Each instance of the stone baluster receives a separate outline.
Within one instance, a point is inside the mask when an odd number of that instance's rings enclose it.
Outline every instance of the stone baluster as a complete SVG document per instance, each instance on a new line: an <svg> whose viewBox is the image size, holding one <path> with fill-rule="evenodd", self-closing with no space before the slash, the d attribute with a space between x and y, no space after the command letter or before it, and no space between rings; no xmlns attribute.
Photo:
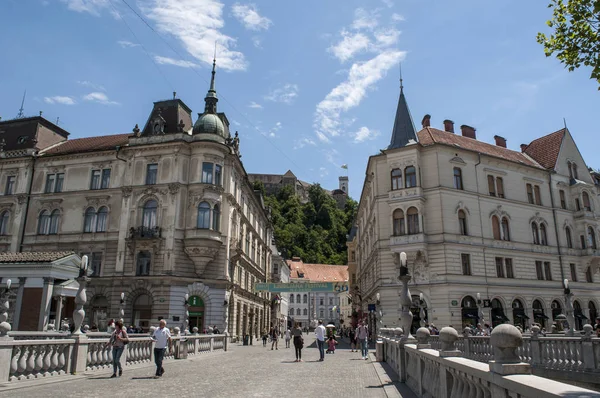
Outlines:
<svg viewBox="0 0 600 398"><path fill-rule="evenodd" d="M494 351L494 360L489 362L491 372L502 375L521 374L531 374L531 365L521 362L516 349L523 344L523 338L521 333L515 326L508 324L502 324L493 329L491 334L490 341Z"/></svg>
<svg viewBox="0 0 600 398"><path fill-rule="evenodd" d="M531 362L533 366L542 364L542 348L540 338L540 327L536 325L531 327L530 347L531 345Z"/></svg>
<svg viewBox="0 0 600 398"><path fill-rule="evenodd" d="M584 369L589 370L596 369L597 367L592 340L593 326L589 324L585 324L583 327L584 334L581 340L581 347L583 359L583 363Z"/></svg>
<svg viewBox="0 0 600 398"><path fill-rule="evenodd" d="M471 336L471 330L469 327L465 327L462 332L463 336L464 347L463 348L464 353L464 357L468 358L472 358L473 352L470 336Z"/></svg>
<svg viewBox="0 0 600 398"><path fill-rule="evenodd" d="M430 332L428 328L422 327L417 330L416 334L418 343L417 344L417 349L429 349L431 348L431 344L429 344Z"/></svg>
<svg viewBox="0 0 600 398"><path fill-rule="evenodd" d="M455 344L459 337L458 332L452 327L444 327L440 330L439 337L442 346L439 356L442 358L447 357L457 357L462 356L462 352L457 349Z"/></svg>

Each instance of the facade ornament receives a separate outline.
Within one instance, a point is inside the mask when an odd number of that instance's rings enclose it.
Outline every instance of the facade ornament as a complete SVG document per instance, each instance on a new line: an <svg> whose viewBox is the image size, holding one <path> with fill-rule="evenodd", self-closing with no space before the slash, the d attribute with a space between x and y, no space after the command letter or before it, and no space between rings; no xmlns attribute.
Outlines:
<svg viewBox="0 0 600 398"><path fill-rule="evenodd" d="M178 125L177 126L178 132L181 133L184 131L185 124L184 123L182 119L181 119Z"/></svg>
<svg viewBox="0 0 600 398"><path fill-rule="evenodd" d="M123 198L127 198L131 196L132 192L132 187L130 186L125 186L121 188Z"/></svg>
<svg viewBox="0 0 600 398"><path fill-rule="evenodd" d="M140 130L138 124L135 124L135 126L132 131L133 131L134 135L137 137L141 136L140 135Z"/></svg>
<svg viewBox="0 0 600 398"><path fill-rule="evenodd" d="M168 190L171 195L175 195L180 191L181 185L180 183L170 183L168 186Z"/></svg>

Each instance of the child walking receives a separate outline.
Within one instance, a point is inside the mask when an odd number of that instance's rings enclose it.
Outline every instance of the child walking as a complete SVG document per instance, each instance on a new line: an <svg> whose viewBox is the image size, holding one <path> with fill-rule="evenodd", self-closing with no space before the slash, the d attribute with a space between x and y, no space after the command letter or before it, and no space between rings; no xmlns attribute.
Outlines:
<svg viewBox="0 0 600 398"><path fill-rule="evenodd" d="M338 343L335 339L333 335L331 335L327 341L328 345L327 353L335 354L335 347Z"/></svg>

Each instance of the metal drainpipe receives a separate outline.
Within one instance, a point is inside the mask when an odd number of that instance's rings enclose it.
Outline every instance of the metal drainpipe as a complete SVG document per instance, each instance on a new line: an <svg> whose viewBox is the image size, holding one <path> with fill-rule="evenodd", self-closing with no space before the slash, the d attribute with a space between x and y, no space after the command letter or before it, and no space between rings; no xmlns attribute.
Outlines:
<svg viewBox="0 0 600 398"><path fill-rule="evenodd" d="M28 215L28 211L30 203L31 193L34 176L35 170L35 165L37 158L37 152L32 153L32 166L30 179L28 189L26 193L27 197L24 212L24 217L22 233L21 232L20 241L18 247L19 247L18 251L21 252L23 251L23 245L25 234L27 222Z"/></svg>
<svg viewBox="0 0 600 398"><path fill-rule="evenodd" d="M480 216L480 226L483 251L484 263L484 270L486 289L486 295L489 299L489 288L487 274L486 248L484 243L483 232L483 225L481 208L480 197L479 187L478 172L477 166L481 165L481 153L478 153L478 161L475 165L476 179L476 184L478 204L478 208Z"/></svg>
<svg viewBox="0 0 600 398"><path fill-rule="evenodd" d="M562 255L559 238L559 233L557 221L556 210L554 202L554 198L552 186L552 175L553 171L548 171L549 183L549 187L551 202L555 233L559 259L560 268L561 276L561 281L563 281L565 277L564 272Z"/></svg>

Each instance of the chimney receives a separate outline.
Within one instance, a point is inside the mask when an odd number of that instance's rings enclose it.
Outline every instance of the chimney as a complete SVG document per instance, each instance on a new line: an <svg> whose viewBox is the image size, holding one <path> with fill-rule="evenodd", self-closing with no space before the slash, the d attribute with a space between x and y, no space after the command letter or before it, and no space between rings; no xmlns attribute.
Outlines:
<svg viewBox="0 0 600 398"><path fill-rule="evenodd" d="M444 123L444 130L447 132L454 133L454 122L450 120L446 119L443 123Z"/></svg>
<svg viewBox="0 0 600 398"><path fill-rule="evenodd" d="M526 148L527 150L528 145L526 144L521 144L520 146L521 152L525 152Z"/></svg>
<svg viewBox="0 0 600 398"><path fill-rule="evenodd" d="M474 139L476 139L476 129L470 126L466 125L461 125L461 128L462 136Z"/></svg>
<svg viewBox="0 0 600 398"><path fill-rule="evenodd" d="M428 127L430 127L430 122L431 116L428 114L427 114L423 117L422 122L422 126L423 128Z"/></svg>
<svg viewBox="0 0 600 398"><path fill-rule="evenodd" d="M506 143L506 139L503 137L496 135L494 137L496 145L502 147L506 148L507 147Z"/></svg>

